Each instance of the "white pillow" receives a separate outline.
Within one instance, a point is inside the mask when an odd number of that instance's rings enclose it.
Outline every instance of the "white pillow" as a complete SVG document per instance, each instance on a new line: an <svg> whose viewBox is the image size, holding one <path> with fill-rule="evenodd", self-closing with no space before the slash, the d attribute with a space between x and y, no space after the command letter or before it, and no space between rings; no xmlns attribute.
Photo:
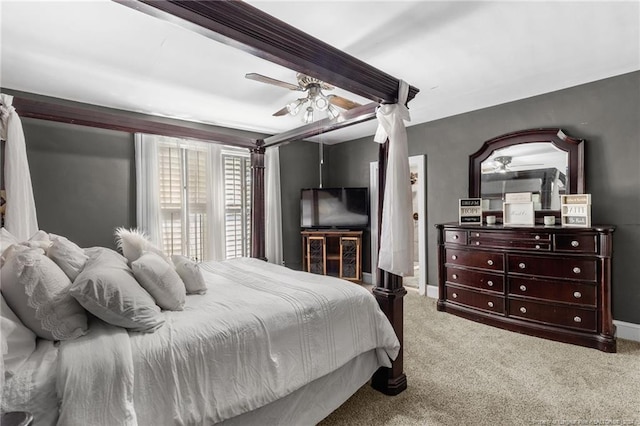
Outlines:
<svg viewBox="0 0 640 426"><path fill-rule="evenodd" d="M5 262L5 256L4 252L11 246L18 243L17 238L10 233L6 228L2 227L0 230L0 266Z"/></svg>
<svg viewBox="0 0 640 426"><path fill-rule="evenodd" d="M84 334L87 330L87 317L85 311L69 293L71 282L61 269L39 249L32 249L19 252L9 258L2 268L0 277L2 282L1 291L8 305L23 323L39 337L50 340L63 340L76 338Z"/></svg>
<svg viewBox="0 0 640 426"><path fill-rule="evenodd" d="M185 285L187 294L204 294L208 290L201 270L196 262L185 256L179 255L175 255L171 258L175 266L176 271L183 281Z"/></svg>
<svg viewBox="0 0 640 426"><path fill-rule="evenodd" d="M88 260L88 256L84 252L84 250L74 243L64 237L51 234L50 235L52 242L47 251L47 255L64 271L71 281L74 281Z"/></svg>
<svg viewBox="0 0 640 426"><path fill-rule="evenodd" d="M128 260L129 264L139 258L146 252L153 252L161 256L165 261L171 265L171 260L165 255L163 251L152 243L148 238L144 232L136 229L126 229L122 227L118 227L115 232L117 247L122 250L124 257Z"/></svg>
<svg viewBox="0 0 640 426"><path fill-rule="evenodd" d="M84 249L89 258L84 268L74 282L70 290L70 294L79 301L82 306L97 317L110 324L141 332L152 332L163 325L165 321L153 299L139 284L134 277L125 258L113 250L102 247Z"/></svg>
<svg viewBox="0 0 640 426"><path fill-rule="evenodd" d="M157 305L164 309L175 311L183 309L186 296L186 292L185 285L180 277L173 267L169 264L157 254L152 252L147 252L130 264L135 277L140 284L155 300Z"/></svg>
<svg viewBox="0 0 640 426"><path fill-rule="evenodd" d="M15 373L35 350L36 346L36 335L24 325L6 303L3 297L0 296L0 320L2 353L5 379L7 379L14 375Z"/></svg>
<svg viewBox="0 0 640 426"><path fill-rule="evenodd" d="M34 235L30 237L28 241L25 241L21 243L29 247L34 248L40 248L46 251L51 244L51 239L49 238L49 234L42 230L38 230Z"/></svg>

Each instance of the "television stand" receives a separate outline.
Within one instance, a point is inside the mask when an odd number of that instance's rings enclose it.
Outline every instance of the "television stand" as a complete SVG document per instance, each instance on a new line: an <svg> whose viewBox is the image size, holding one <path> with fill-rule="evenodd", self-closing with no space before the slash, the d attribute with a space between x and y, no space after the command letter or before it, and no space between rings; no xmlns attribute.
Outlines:
<svg viewBox="0 0 640 426"><path fill-rule="evenodd" d="M334 276L351 281L359 282L362 278L362 231L355 231L332 229L324 230L301 230L302 242L302 248L303 270L312 273Z"/></svg>

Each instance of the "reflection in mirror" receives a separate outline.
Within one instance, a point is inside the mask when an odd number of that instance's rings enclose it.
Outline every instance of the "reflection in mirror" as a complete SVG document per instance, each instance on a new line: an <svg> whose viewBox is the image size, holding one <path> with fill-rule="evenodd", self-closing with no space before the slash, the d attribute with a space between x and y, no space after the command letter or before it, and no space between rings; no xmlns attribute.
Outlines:
<svg viewBox="0 0 640 426"><path fill-rule="evenodd" d="M494 150L481 164L481 197L483 201L483 210L489 211L502 210L502 205L505 193L531 192L535 210L560 210L560 195L566 193L567 183L568 153L558 148L550 142L534 142L510 146Z"/></svg>
<svg viewBox="0 0 640 426"><path fill-rule="evenodd" d="M484 142L478 151L469 156L469 198L483 198L483 215L495 215L500 223L502 218L504 194L512 193L531 192L533 196L536 223L542 223L545 215L560 217L560 194L583 194L585 189L584 172L584 140L571 137L558 128L540 128L524 130L498 136Z"/></svg>

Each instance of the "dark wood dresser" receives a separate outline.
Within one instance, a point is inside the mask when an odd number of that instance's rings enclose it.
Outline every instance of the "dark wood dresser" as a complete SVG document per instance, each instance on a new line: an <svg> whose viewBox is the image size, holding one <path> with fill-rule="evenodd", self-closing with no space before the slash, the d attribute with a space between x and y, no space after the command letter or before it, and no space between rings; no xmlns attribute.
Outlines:
<svg viewBox="0 0 640 426"><path fill-rule="evenodd" d="M607 352L616 352L615 328L613 324L611 308L611 286L612 226L595 226L588 228L570 228L558 226L504 227L500 225L489 226L473 225L441 224L436 226L438 232L439 294L437 309L469 319L509 330L563 342L595 348Z"/></svg>

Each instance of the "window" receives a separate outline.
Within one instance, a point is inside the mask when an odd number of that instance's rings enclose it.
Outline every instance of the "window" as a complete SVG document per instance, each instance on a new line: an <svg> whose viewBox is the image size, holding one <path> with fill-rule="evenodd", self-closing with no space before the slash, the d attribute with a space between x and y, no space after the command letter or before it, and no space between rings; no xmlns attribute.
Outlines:
<svg viewBox="0 0 640 426"><path fill-rule="evenodd" d="M230 258L250 255L250 232L251 180L250 161L248 152L224 148L220 163L223 168L224 183L218 186L218 191L224 190L224 216L224 225L217 228L210 222L215 215L210 213L209 209L222 208L210 200L216 187L207 178L214 175L209 167L217 162L207 159L211 154L208 144L183 141L166 138L161 138L158 147L158 162L160 217L163 248L169 255L180 254L197 260L210 259L208 238L219 238L211 233L210 229L224 229L225 257Z"/></svg>
<svg viewBox="0 0 640 426"><path fill-rule="evenodd" d="M250 157L227 152L223 152L225 200L225 249L227 258L250 256L251 196L251 180Z"/></svg>

